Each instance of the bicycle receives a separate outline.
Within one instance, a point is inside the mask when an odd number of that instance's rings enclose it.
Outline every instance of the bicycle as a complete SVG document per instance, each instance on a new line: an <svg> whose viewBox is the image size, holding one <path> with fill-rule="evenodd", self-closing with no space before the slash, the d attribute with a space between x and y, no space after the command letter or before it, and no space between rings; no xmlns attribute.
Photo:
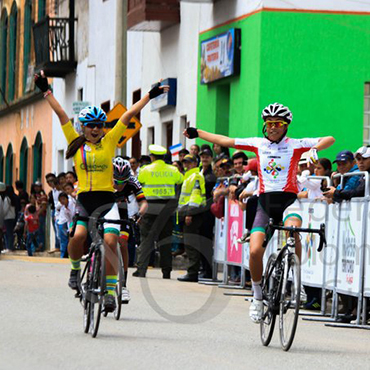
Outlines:
<svg viewBox="0 0 370 370"><path fill-rule="evenodd" d="M301 279L300 262L295 252L295 240L294 233L299 232L315 233L320 235L320 242L317 250L320 252L326 244L325 233L325 224L320 224L320 229L316 229L291 227L286 227L273 224L273 219L270 220L266 235L272 236L274 230L281 230L289 233L288 234L286 245L281 248L278 254L274 253L269 256L266 266L262 284L263 306L263 310L260 328L261 341L264 346L268 346L272 338L277 315L279 315L279 323L280 339L281 345L284 351L288 351L292 345L297 326L300 305Z"/></svg>
<svg viewBox="0 0 370 370"><path fill-rule="evenodd" d="M126 221L118 220L109 220L104 218L84 217L77 214L74 218L70 236L73 237L77 225L77 221L81 220L86 222L93 221L95 227L95 232L92 237L92 242L89 248L88 256L84 260L86 263L78 283L78 290L75 298L79 298L84 310L83 319L83 328L85 333L90 333L94 339L98 332L101 314L104 313L103 306L104 295L107 293L106 286L105 261L105 249L103 240L104 232L104 223L118 224L122 224ZM116 319L119 320L122 305L118 304L114 313ZM122 290L122 286L118 283L115 290L120 289L119 299L116 294L116 303L121 301ZM122 281L123 269L119 269L118 273L121 278L117 281ZM121 256L120 262L120 266L123 266Z"/></svg>

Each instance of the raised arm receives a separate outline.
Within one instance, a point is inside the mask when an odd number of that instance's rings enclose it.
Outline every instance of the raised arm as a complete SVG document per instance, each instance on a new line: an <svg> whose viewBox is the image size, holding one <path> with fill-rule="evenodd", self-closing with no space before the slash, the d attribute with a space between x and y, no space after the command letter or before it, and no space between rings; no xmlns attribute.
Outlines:
<svg viewBox="0 0 370 370"><path fill-rule="evenodd" d="M38 88L43 92L44 96L44 97L48 102L51 107L58 117L62 126L69 122L70 119L64 110L54 96L52 92L48 83L48 81L44 73L44 71L41 71L40 74L35 74L35 83Z"/></svg>
<svg viewBox="0 0 370 370"><path fill-rule="evenodd" d="M235 145L235 139L230 138L222 135L210 133L203 130L198 129L194 128L191 127L183 131L183 135L191 139L198 137L209 142L220 145L226 147L234 147Z"/></svg>
<svg viewBox="0 0 370 370"><path fill-rule="evenodd" d="M335 143L335 139L331 136L326 136L328 137L324 137L320 138L318 143L315 147L318 151L326 149L333 145Z"/></svg>
<svg viewBox="0 0 370 370"><path fill-rule="evenodd" d="M120 121L126 125L127 126L132 118L136 115L147 105L150 100L164 93L169 91L169 86L167 85L160 86L160 83L158 83L146 94L145 94L143 98L137 102L128 110L120 117Z"/></svg>

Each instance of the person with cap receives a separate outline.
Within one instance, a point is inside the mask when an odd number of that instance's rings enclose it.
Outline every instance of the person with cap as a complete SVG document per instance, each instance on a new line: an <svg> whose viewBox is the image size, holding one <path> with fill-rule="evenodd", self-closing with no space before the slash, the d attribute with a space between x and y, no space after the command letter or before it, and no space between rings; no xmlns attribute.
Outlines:
<svg viewBox="0 0 370 370"><path fill-rule="evenodd" d="M322 194L330 201L339 202L341 201L340 191L353 190L357 188L361 177L359 176L353 176L349 177L343 177L343 184L339 183L336 187L332 186L328 187L327 191ZM338 173L343 174L347 173L351 173L359 171L359 169L354 156L352 152L348 150L343 150L338 153L333 163L337 165L337 172L332 173L332 176Z"/></svg>
<svg viewBox="0 0 370 370"><path fill-rule="evenodd" d="M356 187L352 187L350 188L345 186L337 188L329 187L328 191L323 193L326 198L327 197L332 195L334 202L340 202L343 200L349 200L354 197L363 197L365 194L365 179L363 175L358 176L352 176L358 178L357 185ZM356 152L354 156L356 163L356 171L370 172L370 146L361 146ZM353 170L348 172L354 172Z"/></svg>
<svg viewBox="0 0 370 370"><path fill-rule="evenodd" d="M306 152L302 154L300 159L298 163L298 168L297 175L302 175L304 172L307 176L307 170L311 176L314 172L314 168L315 168L314 164L310 162L309 155L309 154L310 153Z"/></svg>
<svg viewBox="0 0 370 370"><path fill-rule="evenodd" d="M136 103L121 116L110 131L105 133L104 129L107 118L106 113L98 106L88 106L81 110L78 117L82 127L82 134L77 133L68 115L53 95L44 72L35 75L35 84L41 90L46 101L58 117L65 137L68 143L66 158L73 158L79 185L76 206L76 210L81 216L88 217L93 214L106 217L111 220L119 220L120 218L117 204L115 202L113 183L113 171L112 160L115 155L116 148L131 119L139 113L151 100L164 93L169 91L169 86L158 83ZM117 246L120 229L120 225L105 223L104 228L104 233L106 284L106 292L104 296L104 312L113 312L116 307L115 301L118 265ZM81 261L88 232L88 224L80 219L77 224L74 236L69 239L68 252L71 263L71 271L68 286L77 291L80 277Z"/></svg>
<svg viewBox="0 0 370 370"><path fill-rule="evenodd" d="M212 192L217 180L217 178L213 172L212 165L213 154L209 145L204 144L201 148L200 154L201 166L201 173L204 177L205 181L206 197L206 207L203 214L203 220L200 232L201 236L204 237L204 243L202 243L203 250L201 254L202 266L200 277L203 278L212 278L212 267L213 245L213 238L214 234L213 231L215 222L215 218L210 209L213 202L213 196Z"/></svg>
<svg viewBox="0 0 370 370"><path fill-rule="evenodd" d="M196 155L189 154L184 157L183 163L186 170L180 194L178 209L180 219L184 220L184 240L185 250L189 259L189 264L187 270L187 274L177 278L182 282L198 282L198 273L201 261L201 255L203 250L202 245L202 237L200 232L203 222L203 217L206 205L206 200L205 179L198 166Z"/></svg>
<svg viewBox="0 0 370 370"><path fill-rule="evenodd" d="M159 145L150 145L149 150L152 163L141 169L139 173L138 180L141 184L149 207L140 224L141 243L138 248L137 271L133 272L133 276L145 278L151 253L154 248L154 242L158 241L160 252L160 264L164 279L170 279L172 268L172 255L171 251L172 233L172 215L177 207L176 187L183 183L183 176L176 167L165 163L164 158L168 150L164 147Z"/></svg>
<svg viewBox="0 0 370 370"><path fill-rule="evenodd" d="M318 152L331 146L336 141L332 136L313 138L294 139L287 136L288 130L293 119L293 115L289 108L276 102L268 105L262 111L261 117L263 121L261 126L263 137L240 138L233 138L190 127L183 132L186 137L193 139L198 137L204 140L224 146L255 153L257 158L259 182L259 197L257 211L251 232L250 249L250 270L252 278L253 299L249 308L249 316L254 323L261 323L263 311L262 290L263 257L265 250L264 245L266 241L266 232L270 219L273 218L275 225L283 220L284 210L296 201L298 190L296 178L298 163L302 153L308 151L311 162L318 162ZM294 214L288 213L284 220L284 226L300 226L303 221ZM296 247L295 252L300 260L301 254L301 248L300 235L295 232Z"/></svg>

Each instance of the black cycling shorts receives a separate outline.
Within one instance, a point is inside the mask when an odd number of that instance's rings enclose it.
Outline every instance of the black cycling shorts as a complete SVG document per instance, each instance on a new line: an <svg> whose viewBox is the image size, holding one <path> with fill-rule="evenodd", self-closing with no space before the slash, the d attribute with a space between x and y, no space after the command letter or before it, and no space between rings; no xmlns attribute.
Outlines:
<svg viewBox="0 0 370 370"><path fill-rule="evenodd" d="M260 194L258 201L257 212L253 224L252 228L251 233L258 231L265 233L271 217L274 221L274 224L279 224L283 219L283 214L286 208L288 208L297 199L297 195L295 193L281 192L271 192Z"/></svg>

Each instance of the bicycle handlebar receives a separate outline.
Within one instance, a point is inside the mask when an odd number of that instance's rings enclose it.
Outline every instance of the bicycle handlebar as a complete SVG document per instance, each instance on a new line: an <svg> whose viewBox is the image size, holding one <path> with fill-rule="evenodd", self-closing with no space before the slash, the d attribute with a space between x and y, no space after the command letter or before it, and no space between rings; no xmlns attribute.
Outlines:
<svg viewBox="0 0 370 370"><path fill-rule="evenodd" d="M320 229L303 228L299 228L294 226L286 226L274 225L273 223L273 219L270 219L270 222L268 228L272 231L277 230L288 231L297 232L301 232L314 233L319 234L320 238L319 246L318 247L317 251L320 252L323 248L327 246L327 244L325 234L325 225L323 222L320 226Z"/></svg>
<svg viewBox="0 0 370 370"><path fill-rule="evenodd" d="M72 228L69 235L72 237L74 236L77 224L77 221L84 221L88 222L91 220L95 220L95 223L98 224L110 223L111 224L125 225L127 221L123 220L114 220L106 219L102 217L97 218L89 216L90 217L82 216L78 215L80 214L76 214L73 218L73 223Z"/></svg>

